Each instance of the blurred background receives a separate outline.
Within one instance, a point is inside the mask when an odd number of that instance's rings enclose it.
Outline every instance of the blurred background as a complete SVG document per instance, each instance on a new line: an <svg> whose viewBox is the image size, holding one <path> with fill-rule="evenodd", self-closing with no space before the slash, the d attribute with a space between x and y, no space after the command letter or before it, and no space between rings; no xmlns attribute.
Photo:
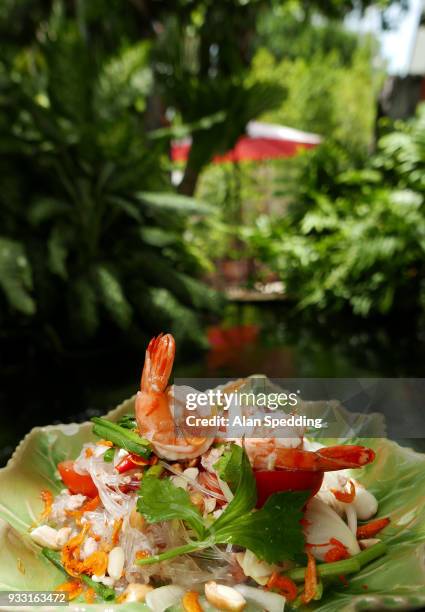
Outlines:
<svg viewBox="0 0 425 612"><path fill-rule="evenodd" d="M136 391L148 339L161 331L171 331L178 341L176 376L235 376L261 372L276 377L422 376L425 351L425 104L425 10L423 0L329 0L55 0L2 0L0 7L0 402L1 406L0 461L4 463L21 437L34 425L80 420L106 411Z"/></svg>

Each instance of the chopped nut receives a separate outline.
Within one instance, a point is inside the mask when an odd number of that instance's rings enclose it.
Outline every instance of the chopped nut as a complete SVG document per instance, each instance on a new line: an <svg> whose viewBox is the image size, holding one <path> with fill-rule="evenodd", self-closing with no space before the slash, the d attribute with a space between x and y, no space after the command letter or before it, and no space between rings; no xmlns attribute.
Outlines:
<svg viewBox="0 0 425 612"><path fill-rule="evenodd" d="M228 610L232 612L239 612L246 606L246 602L243 596L233 588L225 585L218 584L213 581L211 581L205 584L205 595L207 599L212 605L221 610Z"/></svg>
<svg viewBox="0 0 425 612"><path fill-rule="evenodd" d="M202 494L198 492L197 492L190 494L190 499L193 504L202 512L204 508L204 499Z"/></svg>
<svg viewBox="0 0 425 612"><path fill-rule="evenodd" d="M130 583L122 594L118 597L118 603L139 602L144 602L147 594L148 593L153 590L153 587L147 584L134 583Z"/></svg>
<svg viewBox="0 0 425 612"><path fill-rule="evenodd" d="M136 508L133 508L130 514L129 521L129 523L131 527L139 530L142 531L145 525L145 520L143 516L138 512Z"/></svg>

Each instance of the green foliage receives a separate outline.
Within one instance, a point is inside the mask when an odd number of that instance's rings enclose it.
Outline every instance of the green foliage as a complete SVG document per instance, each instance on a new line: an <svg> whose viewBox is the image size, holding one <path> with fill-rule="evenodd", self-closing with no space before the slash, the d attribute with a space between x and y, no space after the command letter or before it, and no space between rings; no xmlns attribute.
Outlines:
<svg viewBox="0 0 425 612"><path fill-rule="evenodd" d="M171 328L178 324L180 336L199 342L202 334L195 311L209 311L221 303L214 292L206 289L197 279L206 263L183 238L190 218L212 217L212 210L204 204L174 193L169 185L168 138L151 139L145 129L148 101L153 92L154 80L150 66L151 46L147 41L132 44L119 37L106 49L107 36L99 38L97 30L88 18L83 23L65 14L60 3L56 3L48 21L41 26L31 46L13 56L12 67L6 61L2 66L0 108L9 121L0 121L0 201L5 213L0 249L0 294L2 314L9 322L24 314L28 324L49 326L65 346L88 341L107 323L123 331L157 331L158 327Z"/></svg>
<svg viewBox="0 0 425 612"><path fill-rule="evenodd" d="M340 156L341 148L332 144L324 145L312 155L313 167L336 171L324 190L320 172L306 172L298 178L302 186L288 216L280 220L260 218L255 227L246 233L255 254L278 272L285 284L288 295L296 300L300 308L312 307L329 312L349 307L356 315L365 316L375 313L385 314L392 309L421 309L425 303L425 270L424 263L425 243L424 190L425 150L425 110L423 106L416 120L406 124L399 123L395 130L380 139L378 153L360 167L347 167L346 160L341 164Z"/></svg>
<svg viewBox="0 0 425 612"><path fill-rule="evenodd" d="M287 90L287 96L278 108L265 114L265 120L321 134L325 138L331 138L349 143L353 147L366 148L372 140L375 118L376 97L382 82L381 74L376 74L372 67L372 45L357 41L357 47L353 50L349 63L345 60L340 49L336 46L328 52L319 52L305 57L300 56L293 59L285 58L278 62L267 48L259 48L253 60L252 74L257 78L280 83Z"/></svg>

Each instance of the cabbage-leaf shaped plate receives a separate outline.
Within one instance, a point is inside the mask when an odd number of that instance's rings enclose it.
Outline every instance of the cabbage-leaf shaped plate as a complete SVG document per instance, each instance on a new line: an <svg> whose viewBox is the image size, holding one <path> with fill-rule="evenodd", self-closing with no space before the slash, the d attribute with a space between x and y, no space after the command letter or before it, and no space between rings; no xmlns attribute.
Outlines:
<svg viewBox="0 0 425 612"><path fill-rule="evenodd" d="M358 437L349 439L341 432L346 442L363 443L375 449L377 457L373 464L356 473L356 477L379 499L379 516L390 516L391 522L382 535L388 545L388 554L372 563L354 576L349 576L348 583L337 581L334 587L328 589L320 602L316 602L304 609L325 612L346 612L362 610L407 610L425 608L425 456L383 438L362 439ZM47 488L56 493L63 487L55 469L58 462L78 455L83 443L93 439L90 422L81 424L57 425L33 429L20 444L6 467L0 471L0 591L19 590L50 591L63 581L63 575L41 555L40 548L30 540L28 531L42 511L40 491ZM86 612L97 610L130 612L148 610L144 604L90 604L74 601L65 609L75 612ZM108 418L115 420L122 414L134 411L133 398L126 401L108 414ZM62 608L46 607L33 607L34 610L57 610ZM0 607L0 610L17 610L21 608Z"/></svg>

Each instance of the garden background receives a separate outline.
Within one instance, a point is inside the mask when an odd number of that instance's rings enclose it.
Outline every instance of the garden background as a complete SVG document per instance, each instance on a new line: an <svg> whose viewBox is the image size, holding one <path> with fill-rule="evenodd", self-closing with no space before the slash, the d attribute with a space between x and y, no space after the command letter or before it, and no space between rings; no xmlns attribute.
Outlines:
<svg viewBox="0 0 425 612"><path fill-rule="evenodd" d="M383 30L395 29L410 5L406 2L333 0L327 3L286 0L3 0L0 7L0 242L1 460L5 462L19 439L34 425L83 419L104 412L136 391L148 339L161 331L172 331L178 343L176 373L180 376L237 376L261 372L274 377L421 376L425 341L425 120L423 75L390 76L377 33L348 25L362 22L362 12L372 6ZM278 124L319 135L320 145L284 159L217 162L216 158L232 149L253 120ZM172 161L175 142L192 138L187 163Z"/></svg>

